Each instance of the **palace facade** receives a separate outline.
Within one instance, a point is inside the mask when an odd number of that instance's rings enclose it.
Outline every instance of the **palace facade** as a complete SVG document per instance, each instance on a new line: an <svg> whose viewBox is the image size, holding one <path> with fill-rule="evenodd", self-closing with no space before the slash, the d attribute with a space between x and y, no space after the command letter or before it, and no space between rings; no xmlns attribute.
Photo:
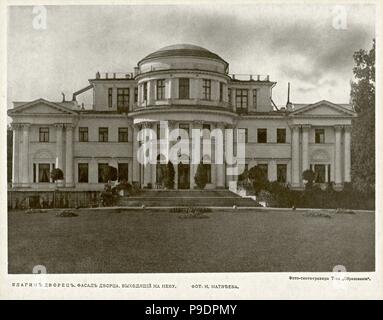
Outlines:
<svg viewBox="0 0 383 320"><path fill-rule="evenodd" d="M138 183L142 187L162 188L158 164L140 165L136 156L139 144L136 138L140 128L151 128L160 134L159 121L168 121L171 128L193 129L238 128L245 129L246 152L245 159L247 168L258 164L266 171L269 180L288 184L295 188L303 187L302 172L310 167L316 174L316 183L333 182L338 187L351 180L350 134L351 122L355 114L350 105L332 103L326 100L305 104L295 104L288 102L285 107L277 108L272 99L272 89L276 84L268 76L254 75L245 76L228 74L229 64L216 54L198 46L182 44L162 48L140 60L133 73L96 73L95 79L89 79L89 86L74 93L71 101L54 102L43 99L27 102L14 102L14 108L7 112L12 119L13 139L13 164L12 189L53 189L55 185L50 178L50 171L55 167L64 171L64 187L76 190L102 190L104 185L102 172L107 165L117 168L119 178ZM194 177L197 165L190 164L188 158L181 155L183 162L175 166L175 185L177 189L191 189L195 187ZM226 175L225 165L215 164L210 164L208 188L227 188L236 177ZM77 102L77 96L88 90L93 90L93 104L91 108L85 108Z"/></svg>

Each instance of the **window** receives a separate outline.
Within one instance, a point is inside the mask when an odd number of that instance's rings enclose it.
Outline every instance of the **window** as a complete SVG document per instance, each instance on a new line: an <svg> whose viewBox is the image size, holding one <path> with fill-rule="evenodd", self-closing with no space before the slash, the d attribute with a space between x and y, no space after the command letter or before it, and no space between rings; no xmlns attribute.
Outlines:
<svg viewBox="0 0 383 320"><path fill-rule="evenodd" d="M88 127L79 127L79 142L88 142Z"/></svg>
<svg viewBox="0 0 383 320"><path fill-rule="evenodd" d="M129 88L118 88L117 91L117 109L120 110L124 110L129 109L129 97L130 95L129 90L130 92Z"/></svg>
<svg viewBox="0 0 383 320"><path fill-rule="evenodd" d="M325 133L324 129L315 129L315 143L321 144L325 143Z"/></svg>
<svg viewBox="0 0 383 320"><path fill-rule="evenodd" d="M287 165L285 164L277 164L277 181L281 183L286 183L287 169Z"/></svg>
<svg viewBox="0 0 383 320"><path fill-rule="evenodd" d="M157 100L164 100L165 98L165 80L161 79L159 80L157 80L157 84L156 87L157 91L156 94Z"/></svg>
<svg viewBox="0 0 383 320"><path fill-rule="evenodd" d="M39 142L49 142L49 128L47 127L43 127L39 128Z"/></svg>
<svg viewBox="0 0 383 320"><path fill-rule="evenodd" d="M190 135L189 128L189 124L185 123L187 124L183 123L180 123L179 126L180 131L182 129L186 131L188 135Z"/></svg>
<svg viewBox="0 0 383 320"><path fill-rule="evenodd" d="M136 86L134 89L134 102L137 103L138 101L138 89Z"/></svg>
<svg viewBox="0 0 383 320"><path fill-rule="evenodd" d="M104 176L104 172L108 166L108 164L106 163L99 163L98 166L98 182L101 183L105 183L107 182Z"/></svg>
<svg viewBox="0 0 383 320"><path fill-rule="evenodd" d="M148 100L148 94L147 83L146 81L143 85L143 100L146 101Z"/></svg>
<svg viewBox="0 0 383 320"><path fill-rule="evenodd" d="M188 78L180 78L179 81L179 99L189 99L189 91L190 83Z"/></svg>
<svg viewBox="0 0 383 320"><path fill-rule="evenodd" d="M128 181L129 179L129 174L128 176L129 171L129 167L128 163L118 163L118 180L120 181L124 181L122 180Z"/></svg>
<svg viewBox="0 0 383 320"><path fill-rule="evenodd" d="M203 79L203 100L211 100L211 80L207 79Z"/></svg>
<svg viewBox="0 0 383 320"><path fill-rule="evenodd" d="M111 108L112 108L113 102L113 90L114 89L110 88L108 90L108 107Z"/></svg>
<svg viewBox="0 0 383 320"><path fill-rule="evenodd" d="M232 90L230 87L228 90L228 101L231 106L232 103Z"/></svg>
<svg viewBox="0 0 383 320"><path fill-rule="evenodd" d="M267 143L267 129L263 128L259 128L261 129L257 129L257 142L260 143Z"/></svg>
<svg viewBox="0 0 383 320"><path fill-rule="evenodd" d="M266 178L268 178L268 165L267 163L265 164L258 164L258 167L263 171Z"/></svg>
<svg viewBox="0 0 383 320"><path fill-rule="evenodd" d="M257 107L257 89L253 89L253 107L256 111Z"/></svg>
<svg viewBox="0 0 383 320"><path fill-rule="evenodd" d="M118 131L118 141L121 142L128 142L128 128L119 128Z"/></svg>
<svg viewBox="0 0 383 320"><path fill-rule="evenodd" d="M211 129L211 125L206 123L203 123L203 125L202 129L205 130L209 130L210 131Z"/></svg>
<svg viewBox="0 0 383 320"><path fill-rule="evenodd" d="M328 167L327 174L327 182L330 182L331 180L331 165L329 164L326 166Z"/></svg>
<svg viewBox="0 0 383 320"><path fill-rule="evenodd" d="M284 128L278 128L277 131L277 143L286 143L286 129Z"/></svg>
<svg viewBox="0 0 383 320"><path fill-rule="evenodd" d="M219 101L222 102L223 100L223 87L224 85L221 81L219 84Z"/></svg>
<svg viewBox="0 0 383 320"><path fill-rule="evenodd" d="M49 183L50 181L50 164L45 164L39 163L41 164L38 164L39 175L39 179L37 180L41 183Z"/></svg>
<svg viewBox="0 0 383 320"><path fill-rule="evenodd" d="M239 112L245 112L247 111L248 103L248 90L246 89L236 89L236 107Z"/></svg>
<svg viewBox="0 0 383 320"><path fill-rule="evenodd" d="M108 128L102 127L100 128L99 129L99 142L108 142Z"/></svg>
<svg viewBox="0 0 383 320"><path fill-rule="evenodd" d="M88 183L88 171L89 173L88 163L79 163L78 166L78 182L81 183Z"/></svg>
<svg viewBox="0 0 383 320"><path fill-rule="evenodd" d="M33 183L36 183L36 165L37 164L33 163Z"/></svg>
<svg viewBox="0 0 383 320"><path fill-rule="evenodd" d="M314 164L315 182L318 183L324 183L326 180L326 174L325 165L320 164L316 164L315 166Z"/></svg>

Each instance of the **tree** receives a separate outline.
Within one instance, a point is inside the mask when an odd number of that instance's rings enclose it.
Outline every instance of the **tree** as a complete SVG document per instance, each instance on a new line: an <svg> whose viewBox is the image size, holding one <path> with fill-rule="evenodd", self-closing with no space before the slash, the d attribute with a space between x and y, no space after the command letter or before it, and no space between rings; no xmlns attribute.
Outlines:
<svg viewBox="0 0 383 320"><path fill-rule="evenodd" d="M7 129L7 181L10 182L12 181L12 172L13 154L13 132L10 126L8 126Z"/></svg>
<svg viewBox="0 0 383 320"><path fill-rule="evenodd" d="M307 181L306 186L306 188L308 188L312 187L313 183L315 179L315 174L312 170L308 169L302 173L302 178Z"/></svg>
<svg viewBox="0 0 383 320"><path fill-rule="evenodd" d="M206 164L200 163L199 164L194 178L196 184L199 189L204 189L208 181L208 174L206 166Z"/></svg>
<svg viewBox="0 0 383 320"><path fill-rule="evenodd" d="M169 189L173 189L174 188L174 184L175 172L173 164L170 160L167 164L164 176L164 181L165 187Z"/></svg>
<svg viewBox="0 0 383 320"><path fill-rule="evenodd" d="M374 193L375 189L375 40L374 38L372 48L368 51L362 49L354 53L353 57L355 64L353 71L355 80L351 82L351 88L350 101L354 109L357 113L358 117L353 120L352 131L352 142L351 146L352 166L351 171L353 184L356 189L362 192Z"/></svg>
<svg viewBox="0 0 383 320"><path fill-rule="evenodd" d="M60 168L56 168L52 170L50 176L51 174L51 178L55 183L58 180L63 180L64 178L63 172Z"/></svg>
<svg viewBox="0 0 383 320"><path fill-rule="evenodd" d="M117 168L113 167L108 165L108 166L105 167L102 172L103 180L103 181L107 182L109 181L113 181L117 180Z"/></svg>
<svg viewBox="0 0 383 320"><path fill-rule="evenodd" d="M266 172L262 168L258 166L253 166L248 172L248 177L252 183L255 194L256 196L262 190L267 188L268 182L268 180Z"/></svg>

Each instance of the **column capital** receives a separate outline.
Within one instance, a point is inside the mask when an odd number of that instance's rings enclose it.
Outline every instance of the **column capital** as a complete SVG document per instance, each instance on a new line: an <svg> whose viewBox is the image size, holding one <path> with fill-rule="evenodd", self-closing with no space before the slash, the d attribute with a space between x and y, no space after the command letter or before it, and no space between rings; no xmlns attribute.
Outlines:
<svg viewBox="0 0 383 320"><path fill-rule="evenodd" d="M342 125L336 125L334 126L333 126L336 132L337 131L341 131L343 127Z"/></svg>
<svg viewBox="0 0 383 320"><path fill-rule="evenodd" d="M204 121L202 120L193 120L193 122L192 120L193 124L197 124L200 125L204 123Z"/></svg>
<svg viewBox="0 0 383 320"><path fill-rule="evenodd" d="M20 128L22 128L23 125L20 123L12 123L10 124L12 129L12 130L16 130Z"/></svg>
<svg viewBox="0 0 383 320"><path fill-rule="evenodd" d="M347 133L351 132L352 126L350 125L345 125L344 128L345 132L349 132Z"/></svg>
<svg viewBox="0 0 383 320"><path fill-rule="evenodd" d="M294 125L290 125L291 130L294 131L299 130L300 129L300 125L296 124L292 124Z"/></svg>
<svg viewBox="0 0 383 320"><path fill-rule="evenodd" d="M66 129L68 129L72 130L75 126L74 124L70 123L66 123L65 126Z"/></svg>
<svg viewBox="0 0 383 320"><path fill-rule="evenodd" d="M62 128L60 129L64 128L64 123L55 123L52 125L56 128Z"/></svg>
<svg viewBox="0 0 383 320"><path fill-rule="evenodd" d="M143 128L148 129L152 128L153 124L153 122L145 121L146 122L142 122L142 124Z"/></svg>
<svg viewBox="0 0 383 320"><path fill-rule="evenodd" d="M303 124L301 125L302 129L306 130L311 128L311 124Z"/></svg>
<svg viewBox="0 0 383 320"><path fill-rule="evenodd" d="M29 123L20 123L19 125L23 128L28 128L32 125Z"/></svg>
<svg viewBox="0 0 383 320"><path fill-rule="evenodd" d="M217 128L221 129L225 129L226 124L223 122L217 122L215 123Z"/></svg>

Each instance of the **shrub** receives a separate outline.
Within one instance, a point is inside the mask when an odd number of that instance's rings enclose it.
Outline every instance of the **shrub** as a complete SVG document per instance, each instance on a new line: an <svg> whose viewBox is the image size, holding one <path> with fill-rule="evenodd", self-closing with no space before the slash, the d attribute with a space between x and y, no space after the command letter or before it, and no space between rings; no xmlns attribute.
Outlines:
<svg viewBox="0 0 383 320"><path fill-rule="evenodd" d="M208 179L206 165L207 164L199 163L194 179L196 184L199 189L204 189L207 183Z"/></svg>
<svg viewBox="0 0 383 320"><path fill-rule="evenodd" d="M60 168L56 168L51 171L51 178L54 182L58 180L62 180L64 179L64 175L62 170Z"/></svg>
<svg viewBox="0 0 383 320"><path fill-rule="evenodd" d="M306 188L308 188L312 187L313 183L315 179L315 174L312 170L308 169L302 173L302 178L307 181L306 186Z"/></svg>
<svg viewBox="0 0 383 320"><path fill-rule="evenodd" d="M106 181L116 181L117 179L117 168L113 167L108 165L109 166L106 166L102 172L103 180Z"/></svg>
<svg viewBox="0 0 383 320"><path fill-rule="evenodd" d="M173 163L170 161L169 161L166 166L166 169L164 173L164 183L165 187L169 189L173 189L174 187L175 172Z"/></svg>
<svg viewBox="0 0 383 320"><path fill-rule="evenodd" d="M267 187L268 183L267 175L266 175L265 171L258 166L254 166L249 170L248 175L248 176L253 186L253 189L255 193L257 196L259 192Z"/></svg>

